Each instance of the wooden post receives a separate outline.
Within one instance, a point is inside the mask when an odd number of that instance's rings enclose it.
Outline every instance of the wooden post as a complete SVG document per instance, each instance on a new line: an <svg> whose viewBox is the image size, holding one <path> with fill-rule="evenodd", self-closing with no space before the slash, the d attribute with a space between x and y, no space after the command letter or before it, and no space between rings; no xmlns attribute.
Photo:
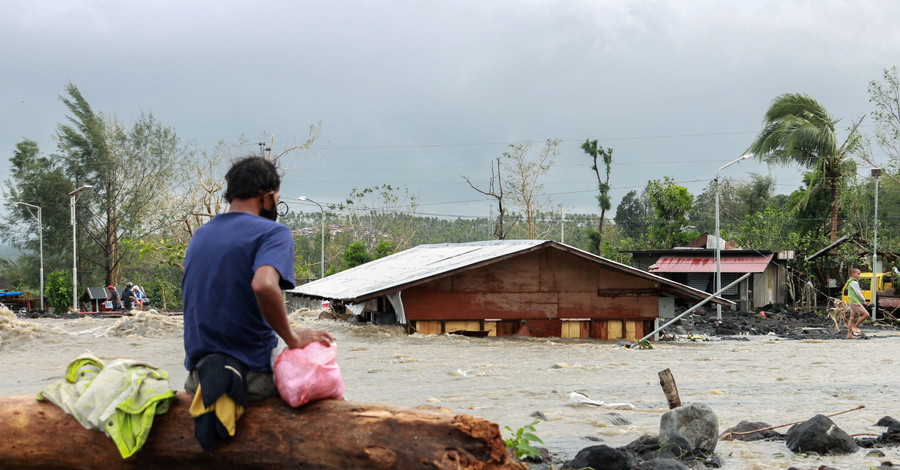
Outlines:
<svg viewBox="0 0 900 470"><path fill-rule="evenodd" d="M660 384L664 392L670 408L673 409L682 406L682 402L681 402L673 374L671 373L670 369L666 369L659 372L658 375L660 379Z"/></svg>
<svg viewBox="0 0 900 470"><path fill-rule="evenodd" d="M52 403L37 401L33 395L0 398L0 468L140 469L169 470L176 468L226 469L230 468L253 469L291 468L336 469L364 468L369 469L424 468L436 469L525 470L527 465L515 460L505 446L498 425L486 420L463 414L444 413L377 404L332 400L320 401L295 409L276 398L253 402L238 422L236 436L211 452L204 451L194 436L194 422L188 411L192 396L179 391L168 413L155 416L149 438L139 452L127 460L122 459L112 440L101 432L87 429Z"/></svg>

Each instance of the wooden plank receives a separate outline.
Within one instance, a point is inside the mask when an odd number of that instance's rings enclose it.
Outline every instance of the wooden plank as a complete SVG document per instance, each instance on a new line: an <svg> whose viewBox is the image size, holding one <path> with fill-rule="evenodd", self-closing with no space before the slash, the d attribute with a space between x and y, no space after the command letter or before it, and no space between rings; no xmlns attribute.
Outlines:
<svg viewBox="0 0 900 470"><path fill-rule="evenodd" d="M526 321L532 337L561 337L562 321L558 320L550 320L530 319Z"/></svg>
<svg viewBox="0 0 900 470"><path fill-rule="evenodd" d="M599 297L594 290L582 292L570 292L560 295L559 302L559 317L564 318L654 318L658 316L659 305L658 298L653 296L621 297Z"/></svg>
<svg viewBox="0 0 900 470"><path fill-rule="evenodd" d="M523 293L540 291L538 265L534 254L526 254L470 270L451 276L452 292L516 292Z"/></svg>
<svg viewBox="0 0 900 470"><path fill-rule="evenodd" d="M568 338L579 337L578 335L577 322L567 321L562 321L561 338Z"/></svg>
<svg viewBox="0 0 900 470"><path fill-rule="evenodd" d="M608 334L608 321L604 320L594 320L591 322L592 328L591 337L601 340L605 340L609 339Z"/></svg>
<svg viewBox="0 0 900 470"><path fill-rule="evenodd" d="M622 320L611 320L607 323L608 339L612 340L617 339L622 339L623 335Z"/></svg>
<svg viewBox="0 0 900 470"><path fill-rule="evenodd" d="M442 322L438 321L415 321L414 324L417 332L421 334L434 334L439 335L443 333L442 328Z"/></svg>
<svg viewBox="0 0 900 470"><path fill-rule="evenodd" d="M501 321L497 323L497 336L512 336L517 329L519 325L519 321Z"/></svg>
<svg viewBox="0 0 900 470"><path fill-rule="evenodd" d="M472 331L481 331L481 321L444 321L444 331L448 333L461 330Z"/></svg>
<svg viewBox="0 0 900 470"><path fill-rule="evenodd" d="M562 321L562 330L561 337L568 338L585 338L590 337L590 321Z"/></svg>
<svg viewBox="0 0 900 470"><path fill-rule="evenodd" d="M590 321L578 321L579 333L578 337L583 338L590 338Z"/></svg>
<svg viewBox="0 0 900 470"><path fill-rule="evenodd" d="M194 422L188 410L193 396L179 391L168 413L155 416L149 437L142 450L127 461L122 459L112 440L100 432L86 429L54 404L37 401L33 395L0 398L0 468L53 468L114 470L123 469L168 470L182 468L223 469L230 468L253 469L291 468L340 469L404 469L411 468L500 470L505 469L526 470L526 464L514 460L505 445L498 425L470 415L432 412L384 405L335 400L318 401L299 408L291 408L278 398L252 402L237 424L236 436L212 452L203 451L194 435Z"/></svg>
<svg viewBox="0 0 900 470"><path fill-rule="evenodd" d="M625 325L625 338L630 341L634 341L639 338L636 335L636 321L630 320L624 321Z"/></svg>
<svg viewBox="0 0 900 470"><path fill-rule="evenodd" d="M484 331L488 331L488 336L498 336L497 331L497 324L500 322L492 321L485 321L483 327Z"/></svg>
<svg viewBox="0 0 900 470"><path fill-rule="evenodd" d="M558 317L558 295L554 293L460 293L426 292L415 287L404 293L404 306L406 315L409 320L478 320L487 318L515 320L520 319L545 319Z"/></svg>

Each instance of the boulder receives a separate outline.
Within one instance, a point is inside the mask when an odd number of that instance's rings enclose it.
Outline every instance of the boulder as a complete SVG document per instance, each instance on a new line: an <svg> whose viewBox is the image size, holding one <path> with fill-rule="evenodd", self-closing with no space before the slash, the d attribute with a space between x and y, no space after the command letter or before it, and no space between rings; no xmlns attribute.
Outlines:
<svg viewBox="0 0 900 470"><path fill-rule="evenodd" d="M687 466L677 460L671 459L659 458L642 462L639 467L642 470L690 470Z"/></svg>
<svg viewBox="0 0 900 470"><path fill-rule="evenodd" d="M668 411L662 415L660 423L659 440L662 443L672 440L673 435L679 434L685 438L690 445L690 450L699 451L705 454L712 454L715 449L719 435L718 418L708 405L699 404L688 404Z"/></svg>
<svg viewBox="0 0 900 470"><path fill-rule="evenodd" d="M604 445L597 445L583 448L568 465L568 468L580 469L587 468L610 470L631 470L638 464L633 455L623 450L617 449Z"/></svg>
<svg viewBox="0 0 900 470"><path fill-rule="evenodd" d="M693 448L686 438L679 434L675 433L670 435L666 441L659 441L659 450L657 453L657 458L666 459L671 459L684 460L693 458Z"/></svg>
<svg viewBox="0 0 900 470"><path fill-rule="evenodd" d="M885 416L878 421L875 425L876 426L890 427L895 426L900 426L900 421L897 420L889 416Z"/></svg>
<svg viewBox="0 0 900 470"><path fill-rule="evenodd" d="M637 439L631 442L622 448L636 456L636 458L642 461L658 458L658 452L660 448L659 442L657 436L648 434L644 434Z"/></svg>
<svg viewBox="0 0 900 470"><path fill-rule="evenodd" d="M632 454L640 461L646 461L658 459L693 460L695 456L687 440L681 435L676 433L671 435L667 441L662 442L655 436L645 434L620 449L627 451Z"/></svg>
<svg viewBox="0 0 900 470"><path fill-rule="evenodd" d="M770 429L764 431L756 432L749 434L740 434L736 435L732 433L745 433L771 427L770 424L763 422L754 422L743 420L736 425L724 431L722 435L722 440L728 440L751 441L767 439L783 439L784 435Z"/></svg>
<svg viewBox="0 0 900 470"><path fill-rule="evenodd" d="M807 453L813 452L823 455L845 454L856 452L859 448L851 436L835 425L831 419L823 415L817 415L802 423L796 424L789 429L786 435L786 445L791 451L796 453L800 452Z"/></svg>

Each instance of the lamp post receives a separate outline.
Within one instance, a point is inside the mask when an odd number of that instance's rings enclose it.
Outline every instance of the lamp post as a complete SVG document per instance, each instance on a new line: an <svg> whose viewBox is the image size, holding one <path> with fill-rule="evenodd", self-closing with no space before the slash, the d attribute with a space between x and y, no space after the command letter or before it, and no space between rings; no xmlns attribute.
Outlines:
<svg viewBox="0 0 900 470"><path fill-rule="evenodd" d="M305 196L299 196L298 200L311 202L317 205L321 212L321 251L320 262L321 272L320 279L325 277L324 252L325 228L325 214L322 205L315 201L310 199Z"/></svg>
<svg viewBox="0 0 900 470"><path fill-rule="evenodd" d="M44 273L43 252L42 229L42 221L41 208L35 205L23 202L16 202L16 204L26 207L31 215L37 220L39 239L40 279L40 305L42 313L45 309L44 300ZM31 209L37 210L37 215L35 216Z"/></svg>
<svg viewBox="0 0 900 470"><path fill-rule="evenodd" d="M875 182L874 213L874 228L873 243L872 270L873 274L871 291L872 303L872 312L871 319L874 323L877 313L877 282L879 274L882 270L877 267L877 244L878 222L878 206L879 184L879 178L881 174L881 168L871 168L871 175Z"/></svg>
<svg viewBox="0 0 900 470"><path fill-rule="evenodd" d="M715 291L721 290L721 273L720 250L721 239L720 235L719 182L719 175L721 171L731 165L751 157L751 154L746 154L724 165L717 170L715 181L715 233L716 239L715 244L716 278ZM721 305L716 304L717 316L717 320L721 320L722 316L721 311Z"/></svg>
<svg viewBox="0 0 900 470"><path fill-rule="evenodd" d="M78 309L77 296L77 256L76 233L76 227L75 204L77 195L84 190L91 189L92 185L84 185L69 193L70 199L70 221L72 226L73 236L73 266L72 270L73 292L73 308L76 312Z"/></svg>

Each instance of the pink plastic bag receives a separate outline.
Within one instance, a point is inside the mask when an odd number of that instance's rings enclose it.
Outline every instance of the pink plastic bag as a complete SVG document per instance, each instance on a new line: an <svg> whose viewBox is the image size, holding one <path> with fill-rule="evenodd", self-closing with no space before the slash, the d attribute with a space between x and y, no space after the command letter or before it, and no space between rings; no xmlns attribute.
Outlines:
<svg viewBox="0 0 900 470"><path fill-rule="evenodd" d="M329 347L319 342L314 342L301 349L286 349L278 354L274 362L274 373L276 386L282 399L295 408L310 402L326 399L343 399L344 385L339 366L336 362L337 350L336 343Z"/></svg>

